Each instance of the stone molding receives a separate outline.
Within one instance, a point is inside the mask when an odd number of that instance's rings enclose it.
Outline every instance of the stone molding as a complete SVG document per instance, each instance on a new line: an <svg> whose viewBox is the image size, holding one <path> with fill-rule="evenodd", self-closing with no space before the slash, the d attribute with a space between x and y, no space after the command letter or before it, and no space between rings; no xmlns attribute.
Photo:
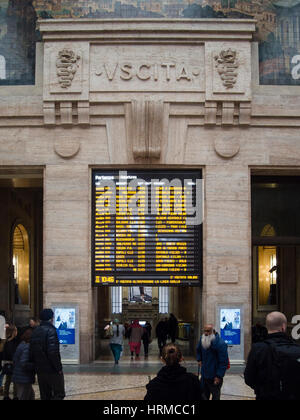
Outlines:
<svg viewBox="0 0 300 420"><path fill-rule="evenodd" d="M248 125L251 121L251 42L255 27L255 21L239 19L161 19L122 20L90 19L39 20L39 28L42 33L45 44L44 53L44 92L43 96L44 124L48 126L62 125L71 127L75 125L89 125L91 121L91 108L98 103L121 103L127 110L124 114L131 120L132 152L135 159L158 159L160 155L160 142L162 141L164 117L159 113L166 109L161 102L171 104L165 97L165 93L171 93L187 108L199 103L199 93L203 99L202 105L205 111L204 125ZM222 59L228 60L229 55L234 71L222 63ZM60 63L57 58L65 52L65 60L72 63ZM173 44L178 45L174 50L163 47ZM148 92L153 92L151 100L147 100ZM68 80L60 78L62 70ZM58 65L67 66L62 68L58 74ZM179 98L184 94L188 101ZM129 59L127 53L131 47ZM129 46L124 49L124 42ZM130 113L128 103L132 109Z"/></svg>
<svg viewBox="0 0 300 420"><path fill-rule="evenodd" d="M203 42L207 40L228 40L251 41L255 28L256 21L251 19L119 19L49 19L38 21L38 26L43 35L44 41L72 41L87 40L92 42L115 43L157 43L177 43Z"/></svg>
<svg viewBox="0 0 300 420"><path fill-rule="evenodd" d="M126 115L127 139L132 141L132 151L134 160L144 159L145 160L156 160L160 159L163 136L165 132L164 121L164 104L162 100L145 100L134 100L126 106Z"/></svg>

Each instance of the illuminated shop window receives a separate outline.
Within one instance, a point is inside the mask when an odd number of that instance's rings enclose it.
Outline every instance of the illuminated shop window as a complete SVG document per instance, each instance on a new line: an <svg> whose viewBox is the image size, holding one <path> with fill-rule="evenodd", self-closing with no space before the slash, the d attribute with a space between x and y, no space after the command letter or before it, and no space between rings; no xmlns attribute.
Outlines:
<svg viewBox="0 0 300 420"><path fill-rule="evenodd" d="M114 314L118 314L122 313L122 287L112 287L111 290L111 313Z"/></svg>
<svg viewBox="0 0 300 420"><path fill-rule="evenodd" d="M167 314L169 311L169 291L168 287L159 287L159 313L163 314Z"/></svg>
<svg viewBox="0 0 300 420"><path fill-rule="evenodd" d="M259 306L272 306L277 305L277 247L273 246L258 246L258 290Z"/></svg>
<svg viewBox="0 0 300 420"><path fill-rule="evenodd" d="M13 264L14 268L15 288L15 304L29 305L30 287L29 272L30 274L29 263L29 241L28 234L26 230L23 225L19 224L15 228L13 235Z"/></svg>

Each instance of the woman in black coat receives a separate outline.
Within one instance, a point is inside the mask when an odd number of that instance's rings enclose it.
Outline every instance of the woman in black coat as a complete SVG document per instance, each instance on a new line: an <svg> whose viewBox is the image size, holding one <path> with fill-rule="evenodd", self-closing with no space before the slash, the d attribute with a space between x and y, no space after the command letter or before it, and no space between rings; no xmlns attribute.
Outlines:
<svg viewBox="0 0 300 420"><path fill-rule="evenodd" d="M161 359L165 366L158 372L157 377L150 381L146 387L147 393L144 400L148 402L162 401L173 402L196 402L202 400L202 396L203 392L201 384L197 376L191 373L188 373L186 369L180 365L181 361L183 360L182 353L178 346L174 344L169 344L163 347Z"/></svg>
<svg viewBox="0 0 300 420"><path fill-rule="evenodd" d="M32 334L33 328L29 328L21 335L21 342L18 346L14 355L14 360L13 358L14 366L12 380L16 387L17 393L17 398L20 400L35 400L35 394L32 385L35 381L35 372L33 363L30 363L29 358L29 353L30 341Z"/></svg>

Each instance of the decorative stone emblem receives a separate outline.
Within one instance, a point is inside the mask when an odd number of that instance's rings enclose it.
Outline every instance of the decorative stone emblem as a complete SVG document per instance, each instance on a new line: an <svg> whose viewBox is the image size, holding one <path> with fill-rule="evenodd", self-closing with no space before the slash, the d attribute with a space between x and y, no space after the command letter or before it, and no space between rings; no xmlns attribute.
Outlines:
<svg viewBox="0 0 300 420"><path fill-rule="evenodd" d="M218 55L214 57L216 62L216 67L224 86L228 89L233 88L237 80L238 75L237 70L239 66L237 58L237 54L235 50L227 49L229 50L224 50Z"/></svg>
<svg viewBox="0 0 300 420"><path fill-rule="evenodd" d="M214 143L214 147L216 152L220 157L230 159L228 158L232 158L238 154L240 150L240 143L239 136L238 136L234 134L227 134L223 133L220 135L215 137Z"/></svg>
<svg viewBox="0 0 300 420"><path fill-rule="evenodd" d="M54 151L61 157L65 159L72 158L76 156L80 149L80 141L77 139L67 139L57 138L54 143Z"/></svg>
<svg viewBox="0 0 300 420"><path fill-rule="evenodd" d="M66 49L62 49L64 50L59 51L58 58L56 62L58 80L62 88L67 88L71 86L72 82L77 70L78 66L77 61L81 58L74 51Z"/></svg>

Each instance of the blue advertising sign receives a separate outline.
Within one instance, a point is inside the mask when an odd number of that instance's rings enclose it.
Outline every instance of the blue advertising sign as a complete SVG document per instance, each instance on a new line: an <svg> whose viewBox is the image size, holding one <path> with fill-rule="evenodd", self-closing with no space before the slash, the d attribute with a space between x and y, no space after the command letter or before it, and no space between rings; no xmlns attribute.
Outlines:
<svg viewBox="0 0 300 420"><path fill-rule="evenodd" d="M241 309L226 309L220 309L220 328L221 338L229 345L241 345Z"/></svg>
<svg viewBox="0 0 300 420"><path fill-rule="evenodd" d="M75 308L55 308L54 315L55 313L55 328L56 326L59 342L60 344L65 345L71 345L75 344L75 329L76 323Z"/></svg>

